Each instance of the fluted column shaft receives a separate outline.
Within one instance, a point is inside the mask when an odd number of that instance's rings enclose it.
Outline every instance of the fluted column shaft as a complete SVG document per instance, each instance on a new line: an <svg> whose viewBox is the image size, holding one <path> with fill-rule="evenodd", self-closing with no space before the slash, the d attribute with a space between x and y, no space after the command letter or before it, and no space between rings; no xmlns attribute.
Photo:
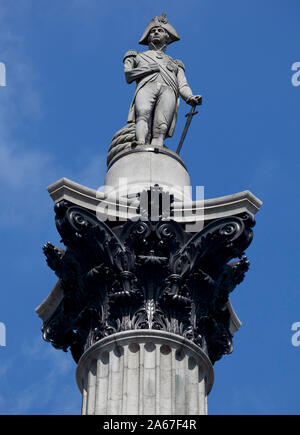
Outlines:
<svg viewBox="0 0 300 435"><path fill-rule="evenodd" d="M94 415L207 415L207 396L213 384L213 368L206 354L195 344L184 338L167 332L152 330L136 330L118 333L108 337L96 343L84 353L79 362L77 370L77 382L82 394L82 414Z"/></svg>

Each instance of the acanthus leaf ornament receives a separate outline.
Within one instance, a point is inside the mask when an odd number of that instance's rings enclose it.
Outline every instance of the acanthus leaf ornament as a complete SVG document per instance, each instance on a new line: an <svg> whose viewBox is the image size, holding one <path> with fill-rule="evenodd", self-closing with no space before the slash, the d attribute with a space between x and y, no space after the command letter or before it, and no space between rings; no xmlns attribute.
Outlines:
<svg viewBox="0 0 300 435"><path fill-rule="evenodd" d="M232 337L229 326L230 316L227 306L229 295L242 280L250 265L243 252L251 244L254 221L248 213L215 220L207 224L200 232L192 234L186 233L181 225L174 221L161 219L153 221L149 220L128 221L118 230L113 230L92 213L78 206L63 201L55 206L57 227L66 249L55 247L49 243L43 248L48 264L60 278L64 296L62 301L52 316L43 326L43 337L62 350L70 348L75 360L96 341L113 333L130 329L159 329L182 335L200 345L213 362L232 351Z"/></svg>

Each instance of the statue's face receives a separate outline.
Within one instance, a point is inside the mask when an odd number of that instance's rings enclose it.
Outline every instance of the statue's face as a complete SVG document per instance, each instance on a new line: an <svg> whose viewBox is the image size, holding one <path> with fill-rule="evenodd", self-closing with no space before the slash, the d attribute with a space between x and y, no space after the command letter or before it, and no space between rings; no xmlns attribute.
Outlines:
<svg viewBox="0 0 300 435"><path fill-rule="evenodd" d="M148 41L148 43L154 43L155 45L159 45L165 43L167 43L168 38L168 34L164 28L158 26L152 28L149 34Z"/></svg>

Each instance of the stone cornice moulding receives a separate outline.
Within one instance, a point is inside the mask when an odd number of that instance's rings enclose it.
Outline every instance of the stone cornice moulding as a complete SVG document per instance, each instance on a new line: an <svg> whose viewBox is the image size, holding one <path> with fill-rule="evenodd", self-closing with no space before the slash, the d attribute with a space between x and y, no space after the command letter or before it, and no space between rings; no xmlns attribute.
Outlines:
<svg viewBox="0 0 300 435"><path fill-rule="evenodd" d="M253 194L248 190L233 194L204 200L204 207L202 201L195 201L188 203L185 202L185 216L174 219L178 222L187 223L195 221L194 215L196 214L197 220L202 220L201 212L197 213L197 211L202 210L202 216L204 208L204 220L217 219L242 213L250 213L253 217L258 211L263 203ZM96 212L97 207L101 202L106 200L106 196L104 192L98 191L79 184L66 178L62 178L46 188L55 204L56 203L65 200L94 212ZM136 208L129 203L124 201L121 205L120 210L120 215L122 218L122 205L124 206L124 216L132 214L136 216L135 212ZM174 202L174 209L178 212L182 207L182 203Z"/></svg>

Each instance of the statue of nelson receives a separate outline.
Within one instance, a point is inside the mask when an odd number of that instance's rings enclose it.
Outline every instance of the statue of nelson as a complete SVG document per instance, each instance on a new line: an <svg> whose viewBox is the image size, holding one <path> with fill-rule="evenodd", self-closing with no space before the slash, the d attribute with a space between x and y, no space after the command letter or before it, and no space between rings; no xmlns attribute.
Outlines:
<svg viewBox="0 0 300 435"><path fill-rule="evenodd" d="M173 59L165 53L167 45L180 39L176 31L168 22L164 13L159 17L152 18L139 42L143 45L148 45L148 50L141 52L130 50L124 55L124 70L127 83L137 82L137 86L130 109L128 119L129 123L135 122L135 136L137 145L149 144L156 146L163 146L165 138L173 135L176 122L179 94L189 105L201 105L203 98L199 95L193 95L185 76L185 67L181 61Z"/></svg>

